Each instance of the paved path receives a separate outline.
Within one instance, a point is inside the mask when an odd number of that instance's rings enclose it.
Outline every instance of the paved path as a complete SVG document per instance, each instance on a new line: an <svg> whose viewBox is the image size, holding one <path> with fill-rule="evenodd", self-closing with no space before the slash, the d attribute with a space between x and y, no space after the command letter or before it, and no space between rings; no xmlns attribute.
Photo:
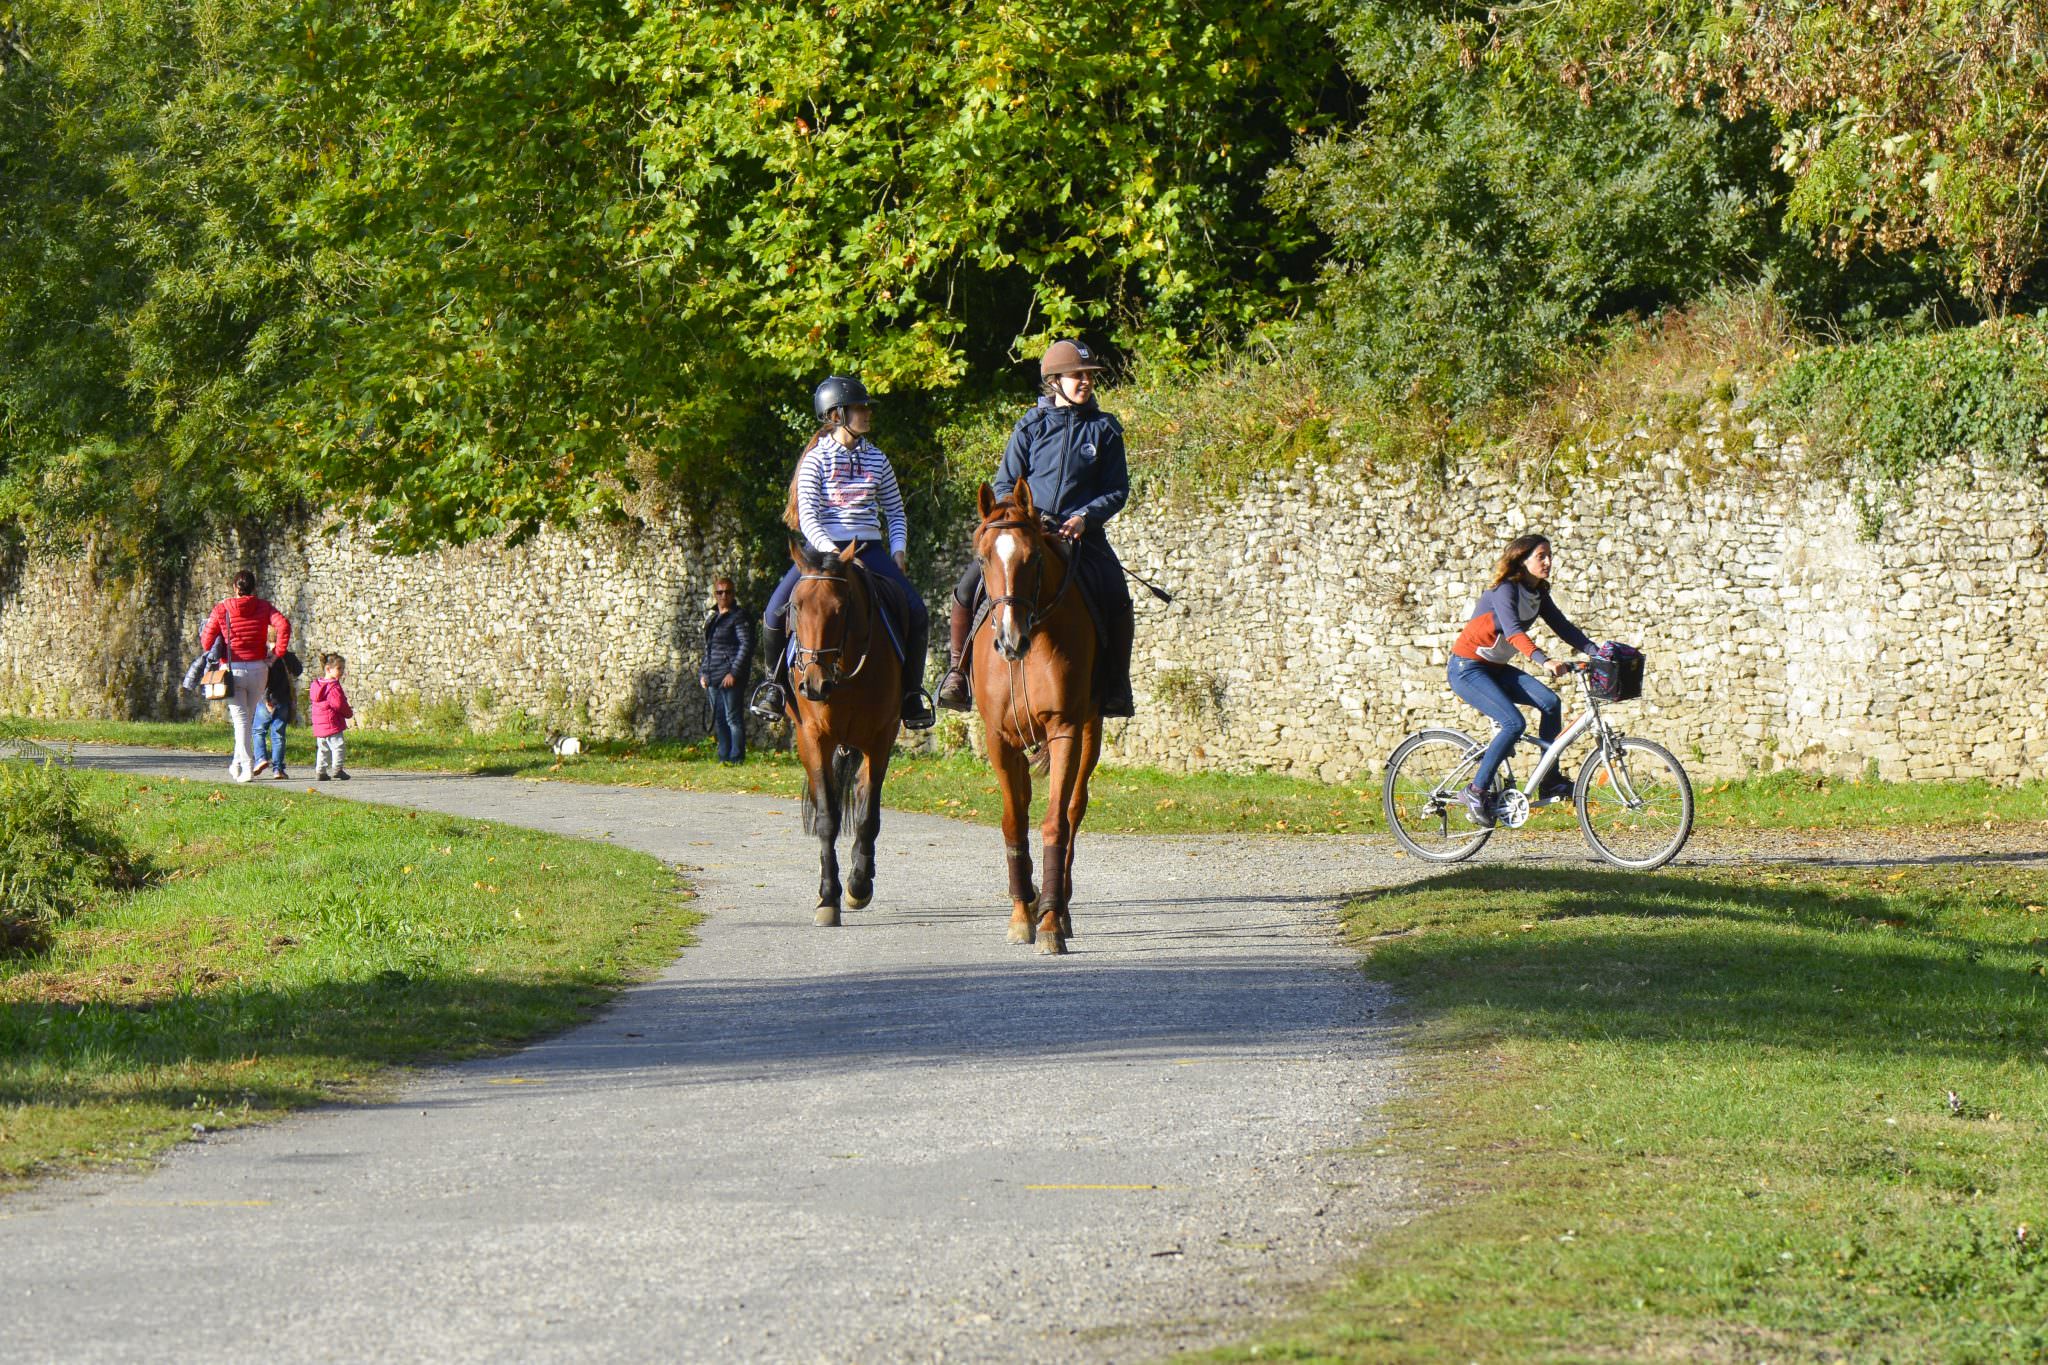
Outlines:
<svg viewBox="0 0 2048 1365"><path fill-rule="evenodd" d="M25 1360L526 1359L1066 1361L1145 1358L1236 1329L1284 1306L1284 1287L1329 1272L1414 1198L1401 1174L1357 1152L1398 1080L1385 1001L1330 932L1342 896L1413 872L1368 842L1084 837L1078 859L1074 954L1057 960L1008 943L998 834L972 825L889 812L883 828L876 904L835 932L810 925L817 864L793 801L479 778L367 773L334 794L614 840L687 866L708 917L700 944L589 1025L505 1059L422 1074L392 1104L331 1110L182 1147L151 1175L60 1181L0 1205L0 1357ZM215 781L219 759L101 748L80 762Z"/></svg>

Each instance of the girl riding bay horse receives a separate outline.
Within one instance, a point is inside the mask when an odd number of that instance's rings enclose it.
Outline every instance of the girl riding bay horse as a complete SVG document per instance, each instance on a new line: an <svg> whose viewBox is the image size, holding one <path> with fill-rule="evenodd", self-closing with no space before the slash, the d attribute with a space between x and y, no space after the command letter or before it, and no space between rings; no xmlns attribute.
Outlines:
<svg viewBox="0 0 2048 1365"><path fill-rule="evenodd" d="M850 545L836 554L823 553L802 542L793 542L791 551L799 576L789 597L788 614L795 645L789 713L795 724L795 746L807 776L802 808L804 829L819 838L821 878L814 922L822 927L839 925L842 889L836 844L844 820L853 824L851 863L843 889L847 907L861 910L872 898L883 784L899 728L903 675L885 626L875 580L856 563L857 547Z"/></svg>
<svg viewBox="0 0 2048 1365"><path fill-rule="evenodd" d="M1103 719L1101 701L1094 689L1096 630L1078 590L1073 556L1087 553L1085 542L1063 553L1042 519L1027 478L1000 501L986 483L979 490L980 522L973 547L984 576L989 604L985 627L972 633L973 691L1003 799L1002 824L1013 908L1009 941L1038 944L1043 953L1062 954L1073 932L1070 914L1074 844L1087 807L1089 781L1101 753ZM1048 774L1049 794L1041 829L1043 888L1034 890L1027 828L1034 757Z"/></svg>

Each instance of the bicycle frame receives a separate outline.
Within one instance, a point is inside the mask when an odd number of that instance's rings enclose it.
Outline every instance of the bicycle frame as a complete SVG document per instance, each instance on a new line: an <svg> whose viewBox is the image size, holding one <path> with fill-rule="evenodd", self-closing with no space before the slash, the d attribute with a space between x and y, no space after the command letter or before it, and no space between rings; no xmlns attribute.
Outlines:
<svg viewBox="0 0 2048 1365"><path fill-rule="evenodd" d="M1546 748L1540 739L1525 735L1523 741L1544 751L1524 784L1511 789L1533 804L1545 780L1560 767L1564 754L1590 732L1599 735L1598 752L1612 752L1612 739L1618 732L1604 718L1599 700L1592 695L1583 666L1575 671L1587 707ZM1453 802L1489 743L1476 742L1468 757L1432 795L1432 804ZM1625 765L1610 764L1610 771L1622 800L1632 809L1642 803L1628 783ZM1512 765L1512 752L1503 761L1503 766ZM1500 733L1498 723L1488 741ZM1511 827L1518 827L1522 819L1516 819Z"/></svg>

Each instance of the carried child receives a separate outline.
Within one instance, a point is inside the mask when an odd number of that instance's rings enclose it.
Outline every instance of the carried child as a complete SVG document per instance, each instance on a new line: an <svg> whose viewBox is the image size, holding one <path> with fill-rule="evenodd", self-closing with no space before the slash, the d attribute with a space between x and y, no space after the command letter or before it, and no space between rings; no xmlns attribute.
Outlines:
<svg viewBox="0 0 2048 1365"><path fill-rule="evenodd" d="M312 730L316 741L315 778L319 781L351 779L345 768L345 730L354 713L342 683L346 670L346 661L340 654L328 653L321 658L322 676L314 680L309 689L309 707Z"/></svg>

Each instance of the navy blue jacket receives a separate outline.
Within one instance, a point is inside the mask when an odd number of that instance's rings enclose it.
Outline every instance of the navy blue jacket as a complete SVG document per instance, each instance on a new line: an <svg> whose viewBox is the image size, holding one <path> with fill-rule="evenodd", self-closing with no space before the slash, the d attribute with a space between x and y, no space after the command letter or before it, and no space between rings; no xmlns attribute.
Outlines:
<svg viewBox="0 0 2048 1365"><path fill-rule="evenodd" d="M1016 423L992 486L997 499L1007 498L1020 480L1028 478L1036 507L1062 521L1078 513L1086 518L1088 532L1099 536L1102 525L1123 509L1130 493L1123 432L1117 418L1101 410L1093 401L1078 407L1057 407L1048 395Z"/></svg>
<svg viewBox="0 0 2048 1365"><path fill-rule="evenodd" d="M704 652L699 676L715 686L729 673L735 677L736 685L745 685L750 670L754 645L753 632L747 613L736 608L724 613L713 611L703 624Z"/></svg>

